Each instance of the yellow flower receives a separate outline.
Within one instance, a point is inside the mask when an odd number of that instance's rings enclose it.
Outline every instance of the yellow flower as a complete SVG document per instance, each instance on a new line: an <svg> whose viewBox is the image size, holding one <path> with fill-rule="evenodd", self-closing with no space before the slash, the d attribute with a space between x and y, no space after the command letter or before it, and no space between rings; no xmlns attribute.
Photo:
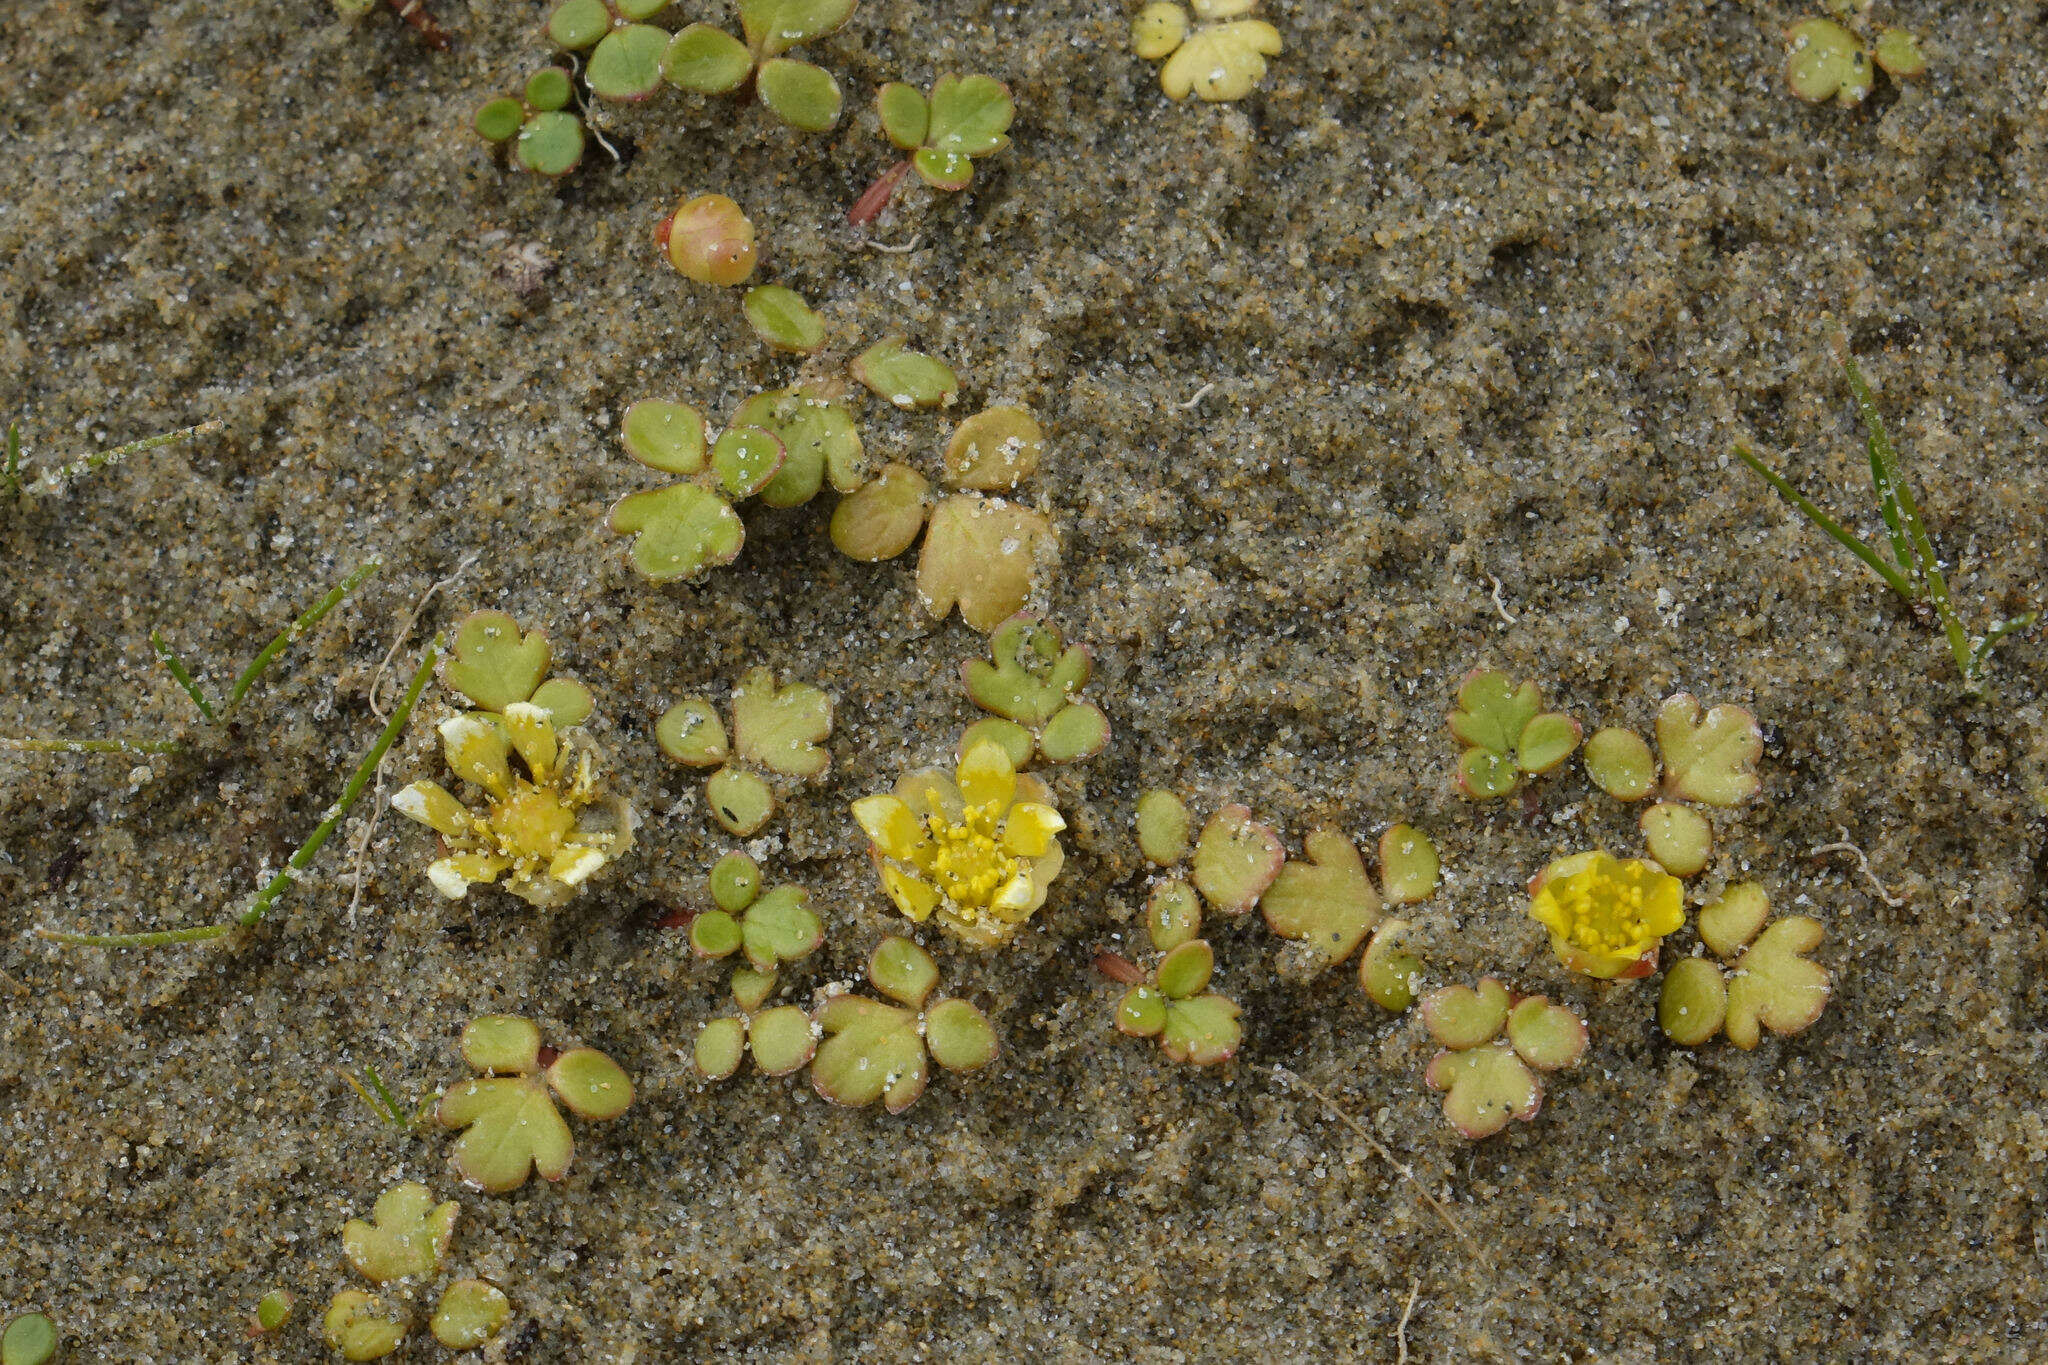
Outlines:
<svg viewBox="0 0 2048 1365"><path fill-rule="evenodd" d="M938 771L911 772L899 780L892 794L873 795L852 803L852 812L869 837L883 889L903 914L921 924L932 917L973 946L989 947L1008 940L1046 900L1047 889L1064 862L1056 834L1066 826L1039 780L1016 773L1005 749L986 740L967 751L952 777Z"/></svg>
<svg viewBox="0 0 2048 1365"><path fill-rule="evenodd" d="M1656 950L1662 938L1684 925L1683 892L1680 880L1641 860L1618 860L1601 851L1567 857L1551 864L1533 885L1529 914L1550 930L1553 950L1565 967L1601 979L1640 977L1654 970Z"/></svg>
<svg viewBox="0 0 2048 1365"><path fill-rule="evenodd" d="M592 874L632 846L633 813L621 800L599 795L591 752L558 735L547 709L521 701L507 706L501 715L481 711L452 718L440 726L448 768L482 790L489 802L480 816L433 781L417 781L393 796L392 808L440 833L448 851L426 869L430 882L444 897L462 898L471 884L499 884L535 906L550 907L568 901ZM510 760L516 755L525 774L516 771Z"/></svg>

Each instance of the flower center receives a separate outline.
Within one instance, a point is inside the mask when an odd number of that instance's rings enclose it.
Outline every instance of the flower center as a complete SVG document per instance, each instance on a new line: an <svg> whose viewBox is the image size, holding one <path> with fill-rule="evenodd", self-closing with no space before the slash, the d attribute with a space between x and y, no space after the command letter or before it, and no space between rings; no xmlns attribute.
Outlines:
<svg viewBox="0 0 2048 1365"><path fill-rule="evenodd" d="M575 832L576 818L573 810L555 790L519 780L513 792L503 800L493 803L488 822L503 854L516 858L547 858L552 856Z"/></svg>
<svg viewBox="0 0 2048 1365"><path fill-rule="evenodd" d="M1023 870L1024 862L1003 848L998 830L1003 812L995 802L966 807L957 823L936 812L925 819L931 838L930 844L920 847L915 861L941 891L960 908L962 918L972 922L978 909L989 906L998 890Z"/></svg>
<svg viewBox="0 0 2048 1365"><path fill-rule="evenodd" d="M1645 887L1633 879L1601 877L1579 885L1568 884L1559 890L1570 916L1569 940L1576 946L1593 952L1616 954L1640 950L1654 935L1644 917Z"/></svg>

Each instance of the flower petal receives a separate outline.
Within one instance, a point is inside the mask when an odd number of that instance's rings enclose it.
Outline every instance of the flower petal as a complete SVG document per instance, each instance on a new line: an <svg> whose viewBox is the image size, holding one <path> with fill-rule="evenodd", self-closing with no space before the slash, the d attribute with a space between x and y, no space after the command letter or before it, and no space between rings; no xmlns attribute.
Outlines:
<svg viewBox="0 0 2048 1365"><path fill-rule="evenodd" d="M568 844L561 848L551 860L548 875L559 882L572 887L579 886L606 863L607 857L601 850L587 846Z"/></svg>
<svg viewBox="0 0 2048 1365"><path fill-rule="evenodd" d="M1045 853L1057 833L1067 827L1064 819L1051 806L1034 803L1019 803L1010 808L1003 832L1003 846L1007 851L1028 858L1036 858Z"/></svg>
<svg viewBox="0 0 2048 1365"><path fill-rule="evenodd" d="M439 731L444 741L445 760L451 771L500 798L510 793L512 779L509 764L510 742L503 728L494 717L473 713L451 718L441 723Z"/></svg>
<svg viewBox="0 0 2048 1365"><path fill-rule="evenodd" d="M958 822L962 813L961 795L951 777L934 770L927 770L904 775L898 780L894 793L921 820L935 814L941 815L949 822Z"/></svg>
<svg viewBox="0 0 2048 1365"><path fill-rule="evenodd" d="M984 740L973 747L960 761L957 772L962 798L968 806L992 805L999 811L1009 808L1016 789L1016 774L1007 751L995 742Z"/></svg>
<svg viewBox="0 0 2048 1365"><path fill-rule="evenodd" d="M401 814L430 827L446 837L457 838L470 831L471 816L462 803L436 783L424 780L415 782L395 794L391 800L391 807Z"/></svg>
<svg viewBox="0 0 2048 1365"><path fill-rule="evenodd" d="M884 890L902 913L914 921L922 923L929 917L939 901L939 894L935 888L892 867L884 865L881 870L881 879Z"/></svg>
<svg viewBox="0 0 2048 1365"><path fill-rule="evenodd" d="M991 908L999 918L1016 922L1028 917L1037 894L1029 868L1021 869L997 890L991 900Z"/></svg>
<svg viewBox="0 0 2048 1365"><path fill-rule="evenodd" d="M853 803L851 811L874 845L889 857L908 861L918 844L926 841L925 832L916 815L906 803L894 796L885 794L866 797Z"/></svg>
<svg viewBox="0 0 2048 1365"><path fill-rule="evenodd" d="M471 884L492 882L510 865L508 860L482 853L460 853L434 861L427 869L428 879L442 895L451 899L461 899Z"/></svg>
<svg viewBox="0 0 2048 1365"><path fill-rule="evenodd" d="M512 744L537 784L545 784L551 775L559 753L558 740L549 712L526 701L508 704L502 714L504 725Z"/></svg>

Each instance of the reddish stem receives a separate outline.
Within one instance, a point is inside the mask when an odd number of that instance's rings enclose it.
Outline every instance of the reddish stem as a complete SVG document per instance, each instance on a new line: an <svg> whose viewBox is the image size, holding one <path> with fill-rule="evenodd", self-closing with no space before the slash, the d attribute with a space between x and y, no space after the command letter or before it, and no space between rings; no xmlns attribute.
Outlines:
<svg viewBox="0 0 2048 1365"><path fill-rule="evenodd" d="M429 45L439 51L448 51L452 42L452 35L435 20L424 8L424 0L387 0L393 10Z"/></svg>
<svg viewBox="0 0 2048 1365"><path fill-rule="evenodd" d="M676 909L658 921L656 927L660 929L674 929L687 928L697 916L697 911L686 907Z"/></svg>
<svg viewBox="0 0 2048 1365"><path fill-rule="evenodd" d="M881 174L863 193L848 212L848 222L854 226L863 226L877 218L890 201L897 187L913 165L908 159L893 165Z"/></svg>
<svg viewBox="0 0 2048 1365"><path fill-rule="evenodd" d="M658 222L654 234L654 240L658 253L666 254L671 234L674 214L670 213Z"/></svg>
<svg viewBox="0 0 2048 1365"><path fill-rule="evenodd" d="M1096 955L1093 961L1094 968L1107 978L1128 986L1136 986L1143 983L1145 974L1134 964L1116 953L1102 952Z"/></svg>
<svg viewBox="0 0 2048 1365"><path fill-rule="evenodd" d="M561 1051L550 1045L543 1045L538 1051L538 1064L543 1068L551 1066L561 1056Z"/></svg>

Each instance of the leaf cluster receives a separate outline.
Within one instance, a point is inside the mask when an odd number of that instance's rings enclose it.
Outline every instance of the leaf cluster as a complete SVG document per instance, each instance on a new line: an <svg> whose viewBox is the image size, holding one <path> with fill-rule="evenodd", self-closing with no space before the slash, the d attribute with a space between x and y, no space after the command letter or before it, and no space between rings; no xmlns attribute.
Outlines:
<svg viewBox="0 0 2048 1365"><path fill-rule="evenodd" d="M1924 75L1927 64L1916 35L1897 27L1887 27L1867 42L1848 27L1829 19L1808 16L1787 29L1788 50L1785 67L1786 83L1799 98L1813 104L1831 100L1844 107L1858 106L1873 90L1875 69L1881 69L1897 81Z"/></svg>
<svg viewBox="0 0 2048 1365"><path fill-rule="evenodd" d="M832 699L816 687L798 682L778 686L770 669L759 667L750 670L734 688L731 699L732 726L730 738L714 704L704 696L690 696L670 707L656 722L657 743L671 759L692 767L717 769L706 783L706 800L715 819L728 831L743 838L758 832L776 812L775 794L762 770L787 778L815 779L828 769L831 755L823 746L832 731Z"/></svg>
<svg viewBox="0 0 2048 1365"><path fill-rule="evenodd" d="M1015 106L1007 86L986 74L940 75L927 94L904 82L890 82L881 87L876 101L883 134L899 149L908 152L917 174L933 189L951 192L963 191L973 182L973 160L990 156L1010 144L1006 133L1014 118Z"/></svg>
<svg viewBox="0 0 2048 1365"><path fill-rule="evenodd" d="M955 1073L977 1070L991 1062L1000 1050L992 1024L981 1010L963 998L932 998L940 975L932 957L909 939L891 935L880 942L868 962L868 980L886 1000L850 993L831 994L817 1010L814 1021L822 1039L811 1062L811 1081L818 1094L834 1103L860 1107L881 1100L890 1113L899 1113L919 1098L928 1084L931 1061Z"/></svg>
<svg viewBox="0 0 2048 1365"><path fill-rule="evenodd" d="M821 67L784 56L791 49L838 31L852 15L857 0L740 0L739 13L744 41L710 24L692 23L668 42L660 63L662 75L675 87L704 94L723 94L743 89L750 79L763 105L781 121L804 132L823 132L837 124L843 101L836 80Z"/></svg>
<svg viewBox="0 0 2048 1365"><path fill-rule="evenodd" d="M1764 1029L1785 1036L1799 1033L1818 1020L1832 992L1830 973L1806 957L1824 938L1824 927L1808 916L1790 916L1768 923L1770 908L1767 893L1757 883L1745 882L1729 886L1719 900L1699 911L1697 926L1702 942L1726 967L1706 957L1683 957L1668 970L1660 995L1657 1018L1666 1035L1683 1046L1700 1046L1724 1029L1730 1042L1744 1050L1756 1048Z"/></svg>
<svg viewBox="0 0 2048 1365"><path fill-rule="evenodd" d="M1474 669L1463 678L1448 723L1461 750L1456 773L1459 790L1472 799L1496 799L1514 794L1528 777L1545 773L1564 761L1578 747L1581 731L1577 722L1564 713L1544 710L1542 695L1533 682L1514 684L1504 672Z"/></svg>
<svg viewBox="0 0 2048 1365"><path fill-rule="evenodd" d="M1474 988L1454 984L1433 992L1421 1003L1422 1024L1442 1048L1428 1065L1424 1079L1431 1088L1446 1092L1442 1112L1461 1136L1477 1140L1501 1131L1511 1120L1531 1120L1541 1107L1544 1090L1539 1076L1577 1064L1587 1047L1588 1035L1584 1022L1569 1009L1538 996L1515 997L1498 981L1488 976Z"/></svg>
<svg viewBox="0 0 2048 1365"><path fill-rule="evenodd" d="M609 1120L622 1114L633 1100L633 1085L621 1068L602 1053L586 1047L560 1052L543 1065L540 1030L528 1019L496 1015L479 1017L463 1029L461 1055L478 1076L448 1089L441 1099L436 1114L443 1127L463 1130L452 1151L455 1167L467 1183L489 1193L503 1193L523 1186L534 1169L551 1182L565 1177L574 1153L574 1141L556 1103L585 1120Z"/></svg>
<svg viewBox="0 0 2048 1365"><path fill-rule="evenodd" d="M992 716L968 728L958 744L962 756L976 743L988 738L1004 746L1015 768L1022 769L1036 756L1053 765L1079 761L1099 753L1111 738L1109 721L1098 705L1077 699L1092 675L1092 660L1086 647L1066 645L1059 629L1022 612L1001 624L990 639L990 660L970 659L961 664L961 680L971 700Z"/></svg>
<svg viewBox="0 0 2048 1365"><path fill-rule="evenodd" d="M1680 877L1694 875L1704 867L1713 847L1713 829L1705 814L1684 802L1723 808L1738 806L1759 791L1761 780L1756 769L1763 747L1762 731L1754 715L1745 708L1722 703L1707 709L1689 692L1666 698L1655 720L1655 734L1661 755L1661 799L1644 811L1640 822L1650 854L1664 869ZM1641 800L1659 791L1659 760L1649 743L1630 729L1609 726L1596 731L1586 742L1583 758L1589 778L1605 793L1622 801Z"/></svg>
<svg viewBox="0 0 2048 1365"><path fill-rule="evenodd" d="M495 146L509 148L514 162L527 171L555 178L567 175L580 164L586 145L586 132L580 115L569 108L575 91L570 73L561 67L548 66L530 76L519 94L498 96L479 107L472 118L476 133Z"/></svg>
<svg viewBox="0 0 2048 1365"><path fill-rule="evenodd" d="M426 1185L408 1181L385 1190L376 1201L370 1220L350 1219L342 1230L343 1252L351 1267L380 1290L376 1293L347 1288L335 1293L322 1319L322 1335L348 1361L374 1361L392 1353L403 1343L412 1325L410 1288L431 1281L443 1268L461 1209L453 1200L436 1204ZM430 1331L440 1343L453 1349L480 1346L499 1331L510 1314L510 1302L500 1289L486 1281L467 1277L445 1286L430 1321ZM259 1304L257 1323L263 1332L275 1332L290 1312L290 1297L274 1290Z"/></svg>

